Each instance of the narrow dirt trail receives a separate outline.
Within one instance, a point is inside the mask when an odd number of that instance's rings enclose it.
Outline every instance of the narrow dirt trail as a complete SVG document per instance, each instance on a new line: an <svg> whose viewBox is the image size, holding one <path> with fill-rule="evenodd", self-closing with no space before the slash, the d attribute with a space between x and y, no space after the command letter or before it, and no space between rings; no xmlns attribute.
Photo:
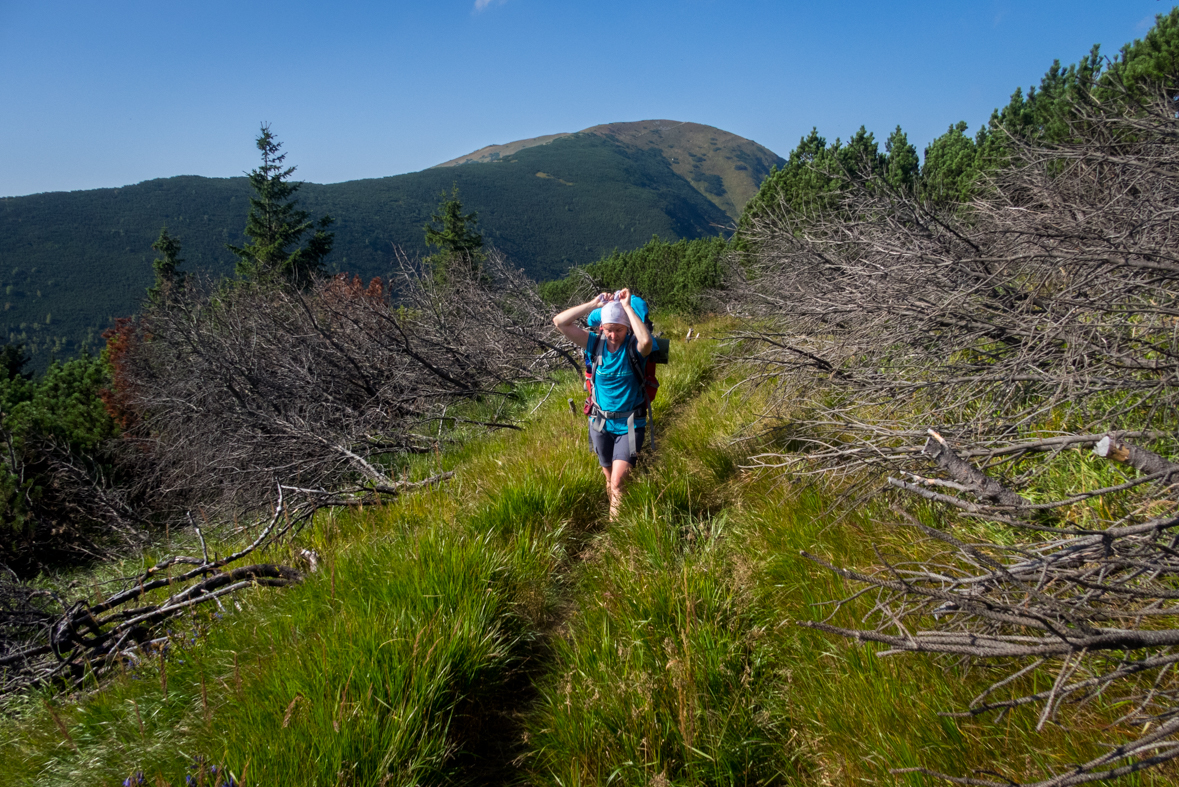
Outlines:
<svg viewBox="0 0 1179 787"><path fill-rule="evenodd" d="M566 558L553 577L551 611L532 633L532 638L515 671L493 699L462 707L452 731L454 739L463 742L458 762L468 784L523 784L528 782L527 761L531 753L526 732L528 719L541 695L541 685L551 681L557 664L553 645L567 634L570 621L584 603L579 580L584 564L595 557L598 544L609 537L621 523L610 523L608 517L604 475L598 515L585 519L585 511L557 511L552 514L561 519L586 522L566 537ZM656 449L645 449L630 479L630 487L655 481L666 472L667 451L686 414L705 390L715 367L715 349L710 345L691 368L665 367L660 371L668 394L656 411ZM570 424L575 424L562 439L561 452L571 457L571 461L597 468L597 457L589 450L585 417L569 413ZM520 438L526 442L532 439L527 433Z"/></svg>

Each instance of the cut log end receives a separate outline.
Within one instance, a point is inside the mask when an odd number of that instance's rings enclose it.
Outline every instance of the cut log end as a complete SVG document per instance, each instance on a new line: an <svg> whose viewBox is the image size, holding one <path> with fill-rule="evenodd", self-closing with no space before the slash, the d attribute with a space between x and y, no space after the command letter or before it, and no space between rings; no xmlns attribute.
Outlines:
<svg viewBox="0 0 1179 787"><path fill-rule="evenodd" d="M1130 450L1126 445L1106 434L1094 447L1093 452L1097 457L1108 458L1123 463L1129 461L1130 457Z"/></svg>

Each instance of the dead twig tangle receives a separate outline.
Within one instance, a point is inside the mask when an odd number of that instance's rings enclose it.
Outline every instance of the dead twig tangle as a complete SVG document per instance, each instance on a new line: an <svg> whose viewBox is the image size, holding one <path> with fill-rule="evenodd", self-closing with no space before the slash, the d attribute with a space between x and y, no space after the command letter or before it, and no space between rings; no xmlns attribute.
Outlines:
<svg viewBox="0 0 1179 787"><path fill-rule="evenodd" d="M1150 104L1088 102L1074 114L1071 142L1054 146L1007 138L1007 165L993 170L969 204L938 204L892 186L870 169L840 196L839 210L804 216L786 205L757 219L747 232L751 250L734 271L731 307L753 326L736 337L751 386L774 385L777 398L752 469L850 482L882 490L897 524L913 532L914 555L884 555L868 568L852 569L803 553L854 587L808 627L883 647L879 656L914 651L996 663L1005 669L961 714L1005 714L1034 706L1037 727L1064 722L1069 708L1099 706L1125 738L1091 761L1029 781L1037 785L1071 785L1133 773L1179 758L1179 509L1176 498L1179 391L1179 123L1169 93ZM959 784L1016 784L1016 776L979 773L972 776L934 774Z"/></svg>

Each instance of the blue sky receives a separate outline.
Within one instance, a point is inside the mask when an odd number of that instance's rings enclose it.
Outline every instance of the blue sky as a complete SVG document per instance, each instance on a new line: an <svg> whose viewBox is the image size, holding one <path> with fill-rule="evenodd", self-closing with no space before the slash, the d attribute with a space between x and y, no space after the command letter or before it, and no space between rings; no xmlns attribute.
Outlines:
<svg viewBox="0 0 1179 787"><path fill-rule="evenodd" d="M0 0L0 196L124 185L172 175L237 176L257 165L253 140L262 121L270 122L301 179L323 183L412 172L491 144L618 121L664 118L708 124L748 137L785 156L813 125L829 138L846 137L863 123L882 140L899 123L919 150L959 119L975 128L1018 87L1036 83L1054 59L1075 63L1095 42L1110 56L1172 7L1157 0L928 2L777 2L698 0L567 2L562 0L278 1Z"/></svg>

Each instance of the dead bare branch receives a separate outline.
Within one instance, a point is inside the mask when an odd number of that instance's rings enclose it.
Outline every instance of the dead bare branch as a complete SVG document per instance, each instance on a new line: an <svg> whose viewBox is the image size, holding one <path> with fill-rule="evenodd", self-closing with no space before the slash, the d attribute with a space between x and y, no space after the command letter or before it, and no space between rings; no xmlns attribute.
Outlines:
<svg viewBox="0 0 1179 787"><path fill-rule="evenodd" d="M225 514L249 512L262 505L274 482L300 488L396 487L390 470L399 455L432 451L438 438L418 434L426 424L457 423L494 429L519 427L497 415L446 410L463 401L511 399L518 383L543 380L559 360L549 340L548 310L524 275L493 253L478 273L457 265L442 283L404 259L390 281L367 284L341 276L315 282L306 290L247 284L189 289L143 315L136 326L136 338L117 376L127 404L138 415L129 436L130 453L143 457L141 484L155 493L157 505L173 510L212 505Z"/></svg>

